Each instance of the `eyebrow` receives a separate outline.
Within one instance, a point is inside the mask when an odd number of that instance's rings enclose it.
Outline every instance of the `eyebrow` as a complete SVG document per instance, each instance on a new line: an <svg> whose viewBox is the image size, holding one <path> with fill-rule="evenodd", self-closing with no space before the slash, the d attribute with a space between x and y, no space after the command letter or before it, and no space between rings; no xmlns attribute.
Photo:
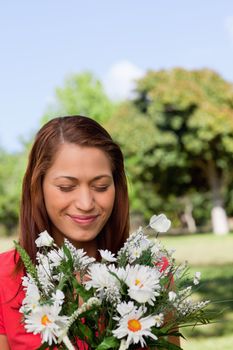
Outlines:
<svg viewBox="0 0 233 350"><path fill-rule="evenodd" d="M57 177L56 176L55 180L63 178L66 179L73 181L77 181L78 179L78 178L70 176L62 175ZM91 181L95 181L103 178L108 178L112 179L112 176L107 174L101 174L103 175L99 175L93 178Z"/></svg>

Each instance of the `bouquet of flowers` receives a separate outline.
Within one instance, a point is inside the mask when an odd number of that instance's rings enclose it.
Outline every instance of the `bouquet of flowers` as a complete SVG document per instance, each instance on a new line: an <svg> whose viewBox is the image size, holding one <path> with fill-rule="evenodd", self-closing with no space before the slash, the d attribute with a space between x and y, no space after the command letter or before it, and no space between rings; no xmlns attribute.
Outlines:
<svg viewBox="0 0 233 350"><path fill-rule="evenodd" d="M89 257L82 249L76 249L66 238L62 247L57 246L47 231L42 232L36 241L38 249L37 256L37 263L33 264L25 250L16 242L16 247L24 263L27 274L23 278L22 284L25 291L25 296L20 311L23 315L24 326L28 332L41 335L42 343L41 349L78 349L82 341L87 348L100 350L115 349L137 349L141 348L178 350L180 347L169 342L169 336L182 336L178 331L180 327L208 323L210 319L210 314L206 308L209 301L194 301L191 297L193 287L199 283L200 275L198 271L191 279L187 274L188 269L187 264L177 265L173 256L174 251L169 251L165 249L157 238L159 232L166 232L169 228L171 223L164 214L152 216L149 224L146 228L141 227L131 235L116 255L106 250L100 250L101 262ZM154 230L158 234L153 239L149 240L146 234L146 230Z"/></svg>

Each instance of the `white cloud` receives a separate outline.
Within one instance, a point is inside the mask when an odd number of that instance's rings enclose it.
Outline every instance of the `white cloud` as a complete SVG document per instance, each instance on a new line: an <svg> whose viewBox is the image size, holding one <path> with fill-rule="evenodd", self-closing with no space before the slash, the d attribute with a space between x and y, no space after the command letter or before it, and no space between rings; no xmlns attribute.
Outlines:
<svg viewBox="0 0 233 350"><path fill-rule="evenodd" d="M228 16L225 20L225 27L232 40L233 40L233 16Z"/></svg>
<svg viewBox="0 0 233 350"><path fill-rule="evenodd" d="M105 90L109 97L115 100L122 100L126 98L130 98L133 96L133 92L135 85L135 80L139 79L144 75L144 71L132 63L128 61L124 60L116 63L112 65L106 75L103 79L103 83Z"/></svg>

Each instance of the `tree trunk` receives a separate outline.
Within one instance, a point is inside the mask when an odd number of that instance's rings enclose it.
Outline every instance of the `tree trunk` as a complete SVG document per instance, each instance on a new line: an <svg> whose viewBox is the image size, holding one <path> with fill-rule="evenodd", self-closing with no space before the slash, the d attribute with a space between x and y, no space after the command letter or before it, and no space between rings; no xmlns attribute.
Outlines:
<svg viewBox="0 0 233 350"><path fill-rule="evenodd" d="M185 228L187 227L189 233L195 233L197 230L196 223L192 213L193 213L193 207L192 203L189 198L190 197L183 197L181 201L184 206L184 210L180 215L180 220L182 224L184 227Z"/></svg>
<svg viewBox="0 0 233 350"><path fill-rule="evenodd" d="M216 168L216 166L213 160L209 160L208 165L208 177L212 195L212 209L211 213L212 227L214 233L219 235L223 235L229 233L229 229L227 217L225 210L223 206L223 200L221 194L221 180Z"/></svg>
<svg viewBox="0 0 233 350"><path fill-rule="evenodd" d="M196 224L196 223L192 214L193 210L193 208L192 203L191 203L188 201L185 206L185 213L184 213L188 229L189 232L191 233L195 233L197 231Z"/></svg>

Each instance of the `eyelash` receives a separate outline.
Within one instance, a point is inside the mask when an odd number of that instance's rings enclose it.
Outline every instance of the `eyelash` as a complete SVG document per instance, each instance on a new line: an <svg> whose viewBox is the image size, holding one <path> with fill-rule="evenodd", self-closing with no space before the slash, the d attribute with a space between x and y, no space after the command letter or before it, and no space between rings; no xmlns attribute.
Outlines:
<svg viewBox="0 0 233 350"><path fill-rule="evenodd" d="M63 192L69 192L73 190L75 188L71 186L58 186L59 189Z"/></svg>
<svg viewBox="0 0 233 350"><path fill-rule="evenodd" d="M74 186L59 186L57 187L61 190L59 191L66 192L71 192L74 188ZM99 187L93 187L95 191L99 192L103 192L107 191L107 190L109 186L103 186Z"/></svg>
<svg viewBox="0 0 233 350"><path fill-rule="evenodd" d="M107 191L107 190L109 186L103 186L99 187L95 187L95 190L98 192L103 192Z"/></svg>

